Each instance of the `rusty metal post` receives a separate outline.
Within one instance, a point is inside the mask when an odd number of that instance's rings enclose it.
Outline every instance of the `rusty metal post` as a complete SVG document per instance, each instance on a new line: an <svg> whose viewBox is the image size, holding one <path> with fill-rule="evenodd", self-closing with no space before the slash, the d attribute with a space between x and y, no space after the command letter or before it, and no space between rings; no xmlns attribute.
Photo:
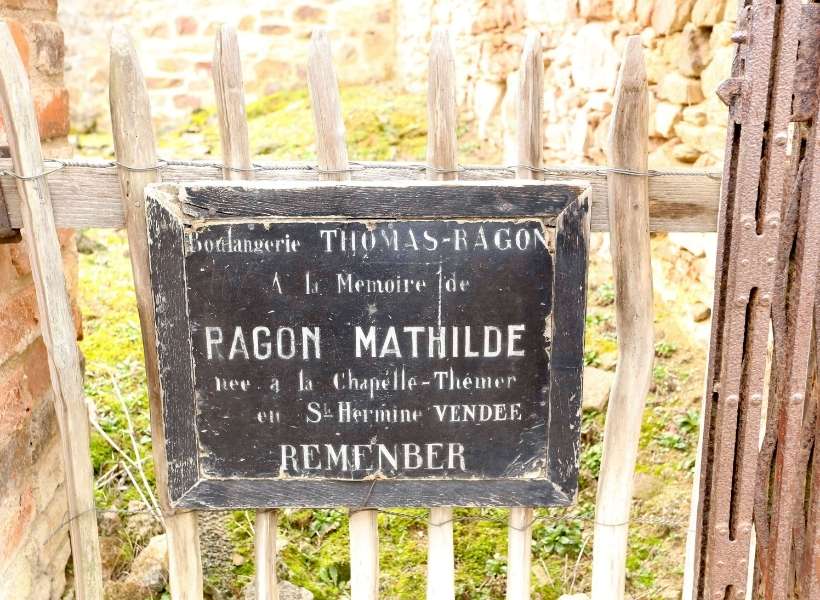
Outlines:
<svg viewBox="0 0 820 600"><path fill-rule="evenodd" d="M802 520L809 452L814 440L814 419L804 425L803 417L814 413L805 406L820 250L819 153L813 149L817 139L816 120L806 138L792 132L806 128L792 122L815 118L818 62L816 48L820 30L813 22L818 4L803 5L799 0L747 0L741 3L734 40L738 47L731 77L717 90L730 112L720 217L716 289L709 364L703 410L703 425L696 495L692 502L695 528L687 564L686 598L723 600L746 597L754 518L760 547L757 554L757 589L768 600L793 598L794 572L804 558L793 553L795 525ZM775 336L775 385L770 387L767 435L762 452L758 452L770 329L773 315ZM773 467L772 490L767 489Z"/></svg>

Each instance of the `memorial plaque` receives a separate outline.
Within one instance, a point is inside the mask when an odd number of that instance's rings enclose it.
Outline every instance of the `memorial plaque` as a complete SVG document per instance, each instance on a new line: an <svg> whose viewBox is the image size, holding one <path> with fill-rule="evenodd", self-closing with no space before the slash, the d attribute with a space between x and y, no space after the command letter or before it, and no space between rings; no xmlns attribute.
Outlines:
<svg viewBox="0 0 820 600"><path fill-rule="evenodd" d="M585 184L511 181L507 182L205 183L154 186L148 190L147 216L169 472L169 491L174 506L196 508L303 506L553 505L571 503L576 491L588 232L588 198Z"/></svg>

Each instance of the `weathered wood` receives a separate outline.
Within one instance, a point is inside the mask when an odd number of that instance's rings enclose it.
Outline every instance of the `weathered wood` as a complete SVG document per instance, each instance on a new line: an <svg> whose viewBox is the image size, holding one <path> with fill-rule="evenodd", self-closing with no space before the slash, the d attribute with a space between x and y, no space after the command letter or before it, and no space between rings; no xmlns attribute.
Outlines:
<svg viewBox="0 0 820 600"><path fill-rule="evenodd" d="M233 27L223 24L216 35L213 62L213 77L222 152L223 172L224 179L231 180L253 179L252 165L246 112L241 62L236 33Z"/></svg>
<svg viewBox="0 0 820 600"><path fill-rule="evenodd" d="M307 78L316 132L316 147L321 179L332 181L350 181L349 165L338 85L333 63L329 35L324 29L316 29L312 35L309 53ZM378 596L379 563L378 512L371 510L351 510L349 516L351 567L351 600L375 600Z"/></svg>
<svg viewBox="0 0 820 600"><path fill-rule="evenodd" d="M624 596L627 540L635 465L644 406L650 383L654 352L653 339L653 297L650 255L648 183L645 177L610 173L610 183L611 247L616 295L616 321L619 345L615 380L611 391L604 436L604 446L597 497L593 559L592 600L621 600ZM647 82L640 39L636 35L627 40L617 86L608 149L608 164L613 167L641 171L647 169L648 135Z"/></svg>
<svg viewBox="0 0 820 600"><path fill-rule="evenodd" d="M434 181L456 180L458 176L457 141L456 129L457 119L455 72L455 62L450 44L447 30L442 28L433 32L429 58L427 111L428 117L427 162L427 178ZM452 600L455 596L454 550L453 537L453 507L433 507L430 513L428 528L427 582L426 595L428 600Z"/></svg>
<svg viewBox="0 0 820 600"><path fill-rule="evenodd" d="M278 518L276 510L257 510L255 520L254 543L256 571L256 599L278 600L279 596L276 573L277 551L277 522Z"/></svg>
<svg viewBox="0 0 820 600"><path fill-rule="evenodd" d="M433 33L429 56L427 109L428 121L427 154L427 179L444 181L458 179L457 141L456 135L457 119L455 71L455 61L450 44L447 29L438 27Z"/></svg>
<svg viewBox="0 0 820 600"><path fill-rule="evenodd" d="M39 133L29 81L7 24L0 21L0 109L15 172L20 176L33 178L17 180L18 197L22 199L22 226L37 297L40 329L46 347L56 415L59 427L66 488L76 596L78 600L103 600L101 563L94 496L93 475L90 453L89 424L74 323L65 278L59 240L54 220L48 184L44 177L38 177L44 170Z"/></svg>
<svg viewBox="0 0 820 600"><path fill-rule="evenodd" d="M69 166L47 177L52 194L57 227L76 228L120 228L125 225L120 198L120 185L116 169L107 166L104 161L79 163L97 167ZM716 231L721 171L681 171L677 174L649 178L650 208L650 231L706 232ZM548 178L552 181L589 181L592 186L592 204L591 225L593 231L609 231L608 210L608 190L606 177L599 168L586 166L570 167L551 167ZM355 181L418 180L426 178L425 168L407 163L383 163L361 162L366 168L351 174ZM183 166L172 165L162 170L163 180L172 182L222 179L222 169L204 161ZM261 170L256 173L256 180L316 180L316 170L305 169L306 163L274 163L280 167L291 166L297 170ZM20 201L13 178L0 175L0 185L7 200L12 228L21 228ZM460 179L471 181L509 179L515 174L505 167L468 167L460 174ZM9 159L0 159L0 170L12 168Z"/></svg>
<svg viewBox="0 0 820 600"><path fill-rule="evenodd" d="M527 34L522 54L519 82L519 95L517 105L517 159L516 176L520 179L541 179L540 167L543 161L542 117L543 95L543 61L540 32L532 31ZM511 508L509 520L507 585L506 596L507 600L527 600L530 596L532 525L534 512L531 507Z"/></svg>
<svg viewBox="0 0 820 600"><path fill-rule="evenodd" d="M160 504L169 541L169 582L173 600L200 600L202 596L202 581L197 519L195 513L175 512L168 499L168 469L163 421L163 401L159 386L154 307L152 302L144 198L145 185L159 181L159 171L148 168L157 163L157 159L147 91L135 49L128 33L120 27L112 31L109 88L113 136L116 155L121 165L119 172L121 192L116 195L121 201L129 243L130 256L142 336L147 379L154 468Z"/></svg>
<svg viewBox="0 0 820 600"><path fill-rule="evenodd" d="M241 61L235 28L228 25L222 25L215 39L213 76L222 151L223 171L224 178L228 180L254 179L246 113ZM255 536L256 600L278 600L279 595L276 574L276 536L277 516L275 510L257 510L255 518Z"/></svg>
<svg viewBox="0 0 820 600"><path fill-rule="evenodd" d="M543 182L519 180L469 182L462 180L443 182L416 181L410 182L344 182L340 185L329 185L325 182L258 182L253 187L231 184L214 184L195 182L185 186L179 201L183 213L192 220L235 217L250 218L280 218L305 216L334 218L434 218L464 217L507 218L540 216L555 217L588 188L586 182L570 181L544 186ZM515 189L515 194L505 194L502 200L496 193L499 188ZM417 197L416 204L406 204L408 196Z"/></svg>
<svg viewBox="0 0 820 600"><path fill-rule="evenodd" d="M324 29L316 29L312 34L308 59L307 79L316 133L316 149L319 167L323 171L319 178L334 181L345 181L350 179L348 157L338 84L333 65L329 35Z"/></svg>
<svg viewBox="0 0 820 600"><path fill-rule="evenodd" d="M508 534L508 563L506 596L507 600L528 600L530 596L530 571L532 547L532 525L534 512L532 507L513 507L510 511Z"/></svg>

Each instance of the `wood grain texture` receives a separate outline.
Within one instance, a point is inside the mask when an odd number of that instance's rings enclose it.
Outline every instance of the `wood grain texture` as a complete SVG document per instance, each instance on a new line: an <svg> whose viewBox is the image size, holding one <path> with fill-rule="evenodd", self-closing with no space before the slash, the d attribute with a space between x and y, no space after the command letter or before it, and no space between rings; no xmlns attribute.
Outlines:
<svg viewBox="0 0 820 600"><path fill-rule="evenodd" d="M213 76L222 151L223 177L229 180L242 180L253 179L252 163L246 114L242 68L236 32L230 25L222 25L215 39ZM277 516L274 510L257 510L255 517L255 534L254 538L256 575L256 600L278 600L279 595L276 574L276 536Z"/></svg>
<svg viewBox="0 0 820 600"><path fill-rule="evenodd" d="M611 392L605 427L603 455L598 487L593 558L592 600L621 600L624 595L627 541L634 476L643 411L650 384L654 352L653 327L653 296L650 252L648 183L646 178L610 173L609 192L611 223L611 248L615 280L618 359L614 383ZM646 73L640 39L635 35L627 40L618 80L608 147L608 162L614 167L643 171L647 168L648 148L648 106Z"/></svg>
<svg viewBox="0 0 820 600"><path fill-rule="evenodd" d="M232 180L253 179L253 173L250 169L252 164L249 141L241 63L236 33L233 27L223 24L216 35L213 62L213 77L222 152L223 170L223 179Z"/></svg>
<svg viewBox="0 0 820 600"><path fill-rule="evenodd" d="M125 225L120 196L120 184L116 170L99 160L93 168L70 166L49 176L48 181L52 194L55 219L58 227L75 228L95 227L120 228ZM716 231L721 172L681 172L673 176L652 177L649 181L651 231L709 232ZM552 168L548 179L555 182L581 180L590 182L593 188L591 223L592 231L609 231L607 178L597 168L586 166ZM386 168L368 168L350 174L353 181L426 180L425 169L406 163L383 163L361 162L369 167L382 165ZM222 169L201 161L193 166L171 166L162 170L163 180L172 182L223 179ZM256 172L256 179L272 181L293 180L307 181L316 179L317 171L304 169L306 163L275 163L279 167L291 166L297 170L264 170ZM0 175L0 185L7 201L12 227L21 228L20 198L13 178ZM470 181L511 179L514 175L509 169L482 167L478 170L468 169L460 173L460 179ZM0 159L0 170L13 168L9 159Z"/></svg>
<svg viewBox="0 0 820 600"><path fill-rule="evenodd" d="M337 80L333 65L329 34L325 29L317 29L312 33L308 61L307 79L316 133L316 149L319 168L326 171L337 171L319 174L321 179L336 181L345 181L350 179L348 156L345 138L345 128L342 116L341 104Z"/></svg>
<svg viewBox="0 0 820 600"><path fill-rule="evenodd" d="M222 185L194 182L185 185L181 198L181 210L190 219L289 217L312 217L377 218L392 219L466 217L507 218L542 216L555 217L588 188L581 181L553 184L536 181L508 180L503 182L356 182L264 183L250 187L232 183ZM516 194L499 194L500 188L516 189Z"/></svg>
<svg viewBox="0 0 820 600"><path fill-rule="evenodd" d="M342 480L292 479L285 481L245 478L205 479L194 485L179 499L178 504L197 509L218 509L230 506L238 508L283 507L330 508L340 506L373 508L462 506L475 507L490 507L569 506L573 500L553 483L545 480L417 480L413 481L387 480L355 481ZM374 511L361 511L369 514Z"/></svg>
<svg viewBox="0 0 820 600"><path fill-rule="evenodd" d="M436 29L433 33L429 59L428 82L428 99L427 178L434 181L456 180L458 176L457 141L457 114L455 72L455 62L446 29ZM426 595L428 600L452 600L455 596L455 580L452 507L431 508L428 529L427 584Z"/></svg>
<svg viewBox="0 0 820 600"><path fill-rule="evenodd" d="M507 600L528 600L530 596L530 580L531 574L530 570L532 546L532 524L534 513L533 507L513 507L510 512L508 532L508 562L506 596Z"/></svg>
<svg viewBox="0 0 820 600"><path fill-rule="evenodd" d="M458 177L457 139L455 134L457 125L456 87L455 78L455 61L450 44L448 32L445 28L436 28L432 35L428 68L428 90L427 103L428 125L427 148L427 179L443 181L453 180Z"/></svg>
<svg viewBox="0 0 820 600"><path fill-rule="evenodd" d="M312 34L308 60L308 84L316 132L316 145L319 168L327 172L319 174L321 179L332 181L349 181L350 176L344 126L337 80L333 65L329 36L325 29L317 29ZM350 512L351 600L376 600L378 596L379 562L378 553L379 546L377 512L372 510L358 510Z"/></svg>
<svg viewBox="0 0 820 600"><path fill-rule="evenodd" d="M59 429L68 505L69 525L74 571L75 593L78 600L103 600L101 563L94 496L93 475L90 452L89 423L83 388L83 381L69 294L67 290L59 241L53 215L49 187L44 177L27 180L17 180L18 197L22 199L22 225L37 298L41 334L46 347L55 409ZM33 99L27 75L8 27L4 22L0 22L0 109L15 171L24 178L42 173L44 168Z"/></svg>
<svg viewBox="0 0 820 600"><path fill-rule="evenodd" d="M256 569L256 599L261 600L278 600L279 594L276 572L277 554L277 527L278 515L276 510L258 510L256 514L254 536L254 554Z"/></svg>
<svg viewBox="0 0 820 600"><path fill-rule="evenodd" d="M163 401L160 388L154 306L152 298L144 195L146 185L159 181L160 177L158 170L137 171L119 167L120 197L124 215L141 329L147 378L153 459L158 494L169 542L169 585L173 600L202 600L202 578L196 515L174 511L168 496L168 467L163 419ZM148 94L134 45L127 31L116 27L112 33L111 46L109 91L114 143L117 160L123 165L142 168L156 164L157 160Z"/></svg>
<svg viewBox="0 0 820 600"><path fill-rule="evenodd" d="M519 81L519 94L517 106L517 159L516 178L525 180L541 178L541 174L535 170L541 167L543 160L542 112L543 100L543 61L540 32L531 30L527 35L522 53ZM522 508L511 508L509 519L508 540L508 562L506 596L507 600L527 600L530 596L532 530L531 524L534 512L529 506Z"/></svg>

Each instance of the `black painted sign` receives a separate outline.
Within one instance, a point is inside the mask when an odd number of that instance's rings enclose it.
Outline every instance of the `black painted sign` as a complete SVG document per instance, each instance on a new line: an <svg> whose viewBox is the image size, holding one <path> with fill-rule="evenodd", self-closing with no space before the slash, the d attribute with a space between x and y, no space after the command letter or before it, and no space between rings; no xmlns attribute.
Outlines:
<svg viewBox="0 0 820 600"><path fill-rule="evenodd" d="M149 193L148 222L171 496L177 506L197 507L371 505L567 504L576 486L588 221L585 190L581 186L515 182L439 184L291 184L220 184L154 187Z"/></svg>

